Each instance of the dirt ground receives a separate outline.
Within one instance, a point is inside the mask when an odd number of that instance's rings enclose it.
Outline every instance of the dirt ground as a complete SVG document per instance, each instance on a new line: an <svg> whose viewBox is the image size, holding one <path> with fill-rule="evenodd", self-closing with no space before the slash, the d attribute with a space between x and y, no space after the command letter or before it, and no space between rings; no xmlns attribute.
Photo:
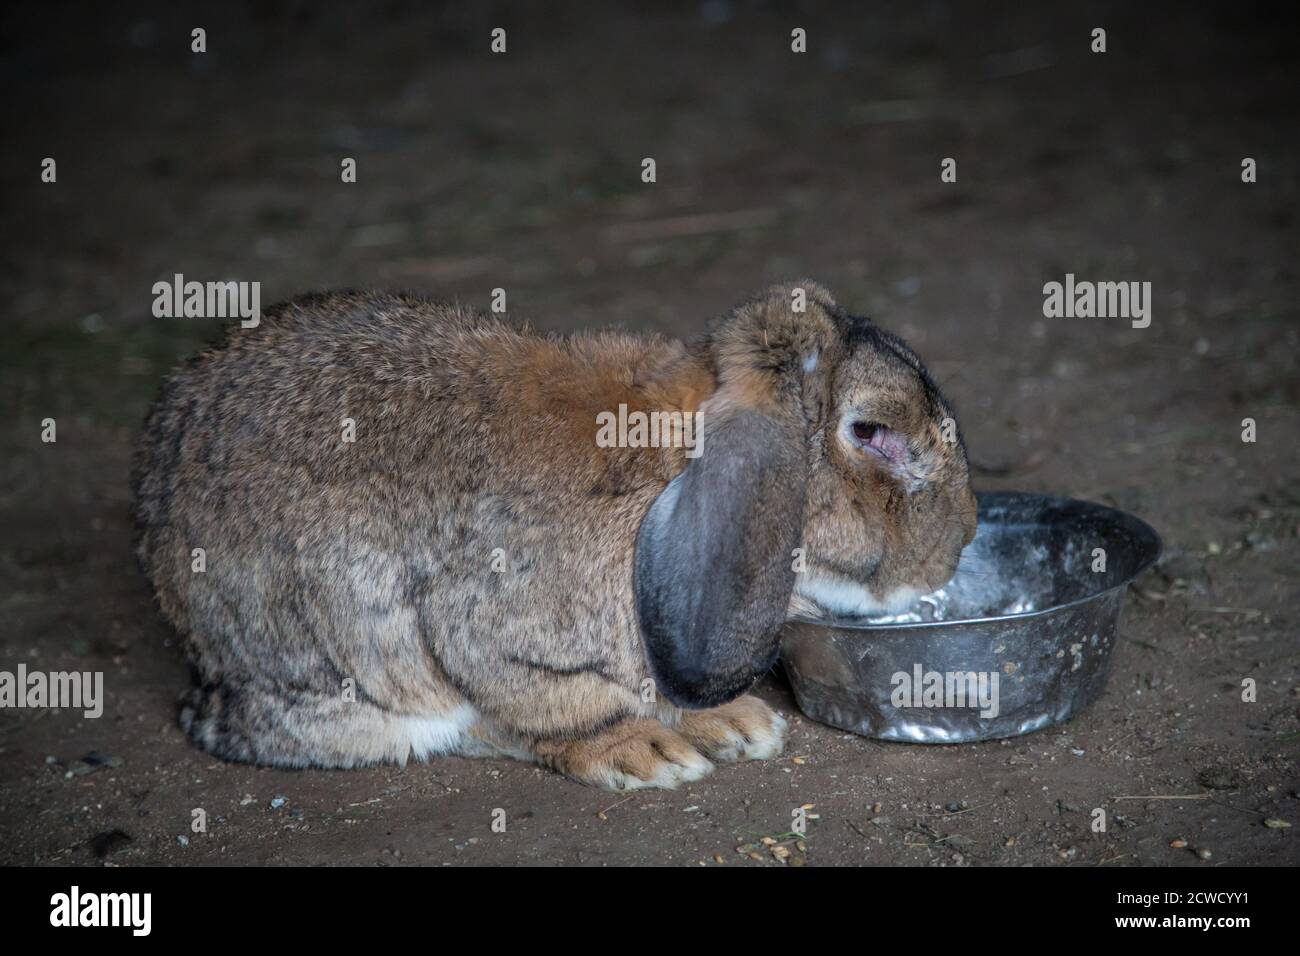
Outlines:
<svg viewBox="0 0 1300 956"><path fill-rule="evenodd" d="M0 379L0 669L104 671L105 714L0 710L0 862L11 864L508 864L1213 866L1300 863L1300 680L1295 593L1300 542L1298 308L1296 36L1268 7L1119 4L1058 13L940 2L846 6L708 3L497 7L452 14L402 2L316 10L307 4L123 7L52 13L40 5L6 10L1 31L7 100ZM1016 488L1093 499L1135 512L1163 534L1165 559L1132 588L1107 693L1070 724L1009 741L945 747L885 744L801 719L783 677L769 677L758 691L793 720L783 758L731 767L677 792L601 793L522 763L455 759L359 771L286 772L217 763L188 744L173 720L188 669L132 558L127 469L136 431L165 371L215 334L210 322L152 317L152 283L173 276L261 281L263 303L321 287L409 287L487 307L493 287L507 288L511 314L557 330L612 324L686 334L767 282L808 275L915 344L957 407L982 489ZM1042 284L1065 276L1152 283L1153 321L1143 330L1122 319L1044 318ZM793 808L812 803L807 835L782 864L760 840L789 841ZM508 28L507 55L488 52L491 27ZM1092 27L1108 29L1108 53L1088 52ZM191 27L207 29L208 53L189 52ZM358 183L340 183L341 158L357 158ZM942 158L958 159L958 183L940 183ZM789 51L794 26L808 30L808 53ZM1257 159L1258 183L1241 182L1242 157ZM57 159L57 183L39 182L45 156ZM645 156L657 159L657 183L639 180ZM45 417L57 419L57 444L39 440ZM1096 807L1109 814L1107 833L1089 829ZM193 809L207 812L207 833L191 832ZM1258 441L1242 442L1242 419L1255 419ZM1257 701L1242 702L1242 679L1256 681Z"/></svg>

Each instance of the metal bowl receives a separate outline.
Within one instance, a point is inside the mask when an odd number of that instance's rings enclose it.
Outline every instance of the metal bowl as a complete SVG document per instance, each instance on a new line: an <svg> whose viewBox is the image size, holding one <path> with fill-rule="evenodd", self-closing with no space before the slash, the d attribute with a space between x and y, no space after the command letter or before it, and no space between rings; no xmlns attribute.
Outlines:
<svg viewBox="0 0 1300 956"><path fill-rule="evenodd" d="M1158 559L1162 543L1150 525L1124 512L1088 502L1015 492L979 493L978 530L951 582L900 614L851 620L794 619L786 625L781 654L800 709L813 720L870 737L920 743L955 743L1015 736L1065 721L1099 696L1106 679L1127 584Z"/></svg>

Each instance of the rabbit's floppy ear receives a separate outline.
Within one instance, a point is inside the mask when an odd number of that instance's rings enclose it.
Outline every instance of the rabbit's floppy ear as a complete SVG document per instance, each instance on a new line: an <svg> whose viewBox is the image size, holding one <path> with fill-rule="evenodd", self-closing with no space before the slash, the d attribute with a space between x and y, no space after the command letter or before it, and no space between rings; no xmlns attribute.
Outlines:
<svg viewBox="0 0 1300 956"><path fill-rule="evenodd" d="M659 689L673 703L686 707L711 707L738 696L775 662L776 641L794 585L793 555L801 534L805 473L802 434L758 412L742 412L707 430L704 452L670 483L651 506L638 532L635 561L636 603L651 670Z"/></svg>
<svg viewBox="0 0 1300 956"><path fill-rule="evenodd" d="M780 635L794 583L794 551L800 544L807 473L807 429L803 409L803 383L832 330L826 316L792 316L782 289L740 308L709 334L720 387L699 409L704 449L668 485L649 508L636 538L634 573L636 605L651 672L660 691L675 705L694 708L713 707L738 696L775 663Z"/></svg>

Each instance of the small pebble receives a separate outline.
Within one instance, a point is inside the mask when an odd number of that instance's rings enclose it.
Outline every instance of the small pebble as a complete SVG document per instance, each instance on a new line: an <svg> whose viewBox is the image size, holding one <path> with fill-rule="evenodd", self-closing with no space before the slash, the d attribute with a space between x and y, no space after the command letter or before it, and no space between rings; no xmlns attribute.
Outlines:
<svg viewBox="0 0 1300 956"><path fill-rule="evenodd" d="M1196 851L1196 855L1203 860L1209 860L1213 855L1211 850L1205 848L1201 848Z"/></svg>
<svg viewBox="0 0 1300 956"><path fill-rule="evenodd" d="M120 767L124 764L121 758L92 751L73 763L65 773L65 778L88 775L106 767L115 769Z"/></svg>

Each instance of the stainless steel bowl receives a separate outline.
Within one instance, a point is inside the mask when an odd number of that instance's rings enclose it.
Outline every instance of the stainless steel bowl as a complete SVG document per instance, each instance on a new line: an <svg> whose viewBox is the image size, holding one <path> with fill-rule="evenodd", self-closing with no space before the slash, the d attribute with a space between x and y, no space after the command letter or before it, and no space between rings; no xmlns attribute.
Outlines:
<svg viewBox="0 0 1300 956"><path fill-rule="evenodd" d="M980 493L977 533L951 582L903 613L857 620L791 620L783 636L782 657L800 709L815 721L880 739L930 743L955 743L1020 735L1065 721L1101 694L1116 639L1125 586L1159 558L1161 540L1148 524L1124 512L1087 502L1015 492Z"/></svg>

